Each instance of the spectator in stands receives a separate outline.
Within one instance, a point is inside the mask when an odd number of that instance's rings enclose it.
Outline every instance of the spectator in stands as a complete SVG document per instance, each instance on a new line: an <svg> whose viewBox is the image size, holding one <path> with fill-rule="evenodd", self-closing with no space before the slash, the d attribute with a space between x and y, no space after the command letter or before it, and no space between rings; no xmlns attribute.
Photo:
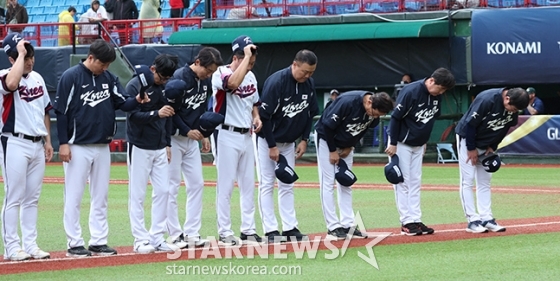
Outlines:
<svg viewBox="0 0 560 281"><path fill-rule="evenodd" d="M7 24L21 24L28 23L28 15L27 11L25 7L19 4L17 0L7 0L6 25ZM10 27L10 31L20 33L23 31L23 27Z"/></svg>
<svg viewBox="0 0 560 281"><path fill-rule="evenodd" d="M399 93L403 86L412 82L412 77L410 74L406 73L404 73L401 79L400 84L395 84L395 88L393 93L392 95L392 99L395 100L396 100Z"/></svg>
<svg viewBox="0 0 560 281"><path fill-rule="evenodd" d="M138 19L139 13L136 5L133 0L112 0L116 2L115 3L113 11L113 20L125 20ZM130 43L132 33L130 29L128 32L124 30L126 26L125 24L116 24L113 28L119 33L120 41L124 44ZM128 25L132 27L132 24Z"/></svg>
<svg viewBox="0 0 560 281"><path fill-rule="evenodd" d="M63 46L70 45L72 41L71 42L72 35L71 37L70 31L71 29L69 24L59 25L59 35L58 44L59 46ZM58 17L59 19L59 23L75 23L74 16L76 14L76 10L75 7L71 6L66 10L61 12Z"/></svg>
<svg viewBox="0 0 560 281"><path fill-rule="evenodd" d="M81 36L79 40L81 44L91 44L95 40L99 38L99 24L100 22L108 20L106 9L102 6L100 4L99 0L94 0L91 2L91 6L85 13L80 16L79 22L88 22L92 24L83 24L82 29Z"/></svg>
<svg viewBox="0 0 560 281"><path fill-rule="evenodd" d="M107 16L108 20L112 20L113 18L113 11L115 3L115 0L105 0L104 7L107 12Z"/></svg>
<svg viewBox="0 0 560 281"><path fill-rule="evenodd" d="M544 104L541 99L539 99L536 95L536 90L532 87L530 87L526 90L529 95L529 104L527 108L523 110L523 115L534 115L543 114L544 112Z"/></svg>
<svg viewBox="0 0 560 281"><path fill-rule="evenodd" d="M163 34L163 28L160 21L156 21L152 22L141 22L141 26L143 27L142 32L143 43L156 43L155 41L159 42ZM161 15L160 0L143 0L142 6L141 6L139 19L160 19Z"/></svg>
<svg viewBox="0 0 560 281"><path fill-rule="evenodd" d="M250 13L249 11L249 7L242 7L240 8L235 8L231 9L227 16L227 19L246 19L251 17L255 17L258 18L259 16L255 7L251 7Z"/></svg>
<svg viewBox="0 0 560 281"><path fill-rule="evenodd" d="M170 17L173 18L179 18L183 17L184 13L184 9L186 9L190 7L190 1L188 0L169 0L170 6L171 8L170 13Z"/></svg>

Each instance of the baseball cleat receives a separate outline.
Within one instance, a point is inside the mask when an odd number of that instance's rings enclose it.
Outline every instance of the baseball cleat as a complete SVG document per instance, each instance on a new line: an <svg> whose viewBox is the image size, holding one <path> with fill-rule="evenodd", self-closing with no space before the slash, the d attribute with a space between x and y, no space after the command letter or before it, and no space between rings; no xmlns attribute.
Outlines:
<svg viewBox="0 0 560 281"><path fill-rule="evenodd" d="M346 233L349 238L354 239L363 239L368 238L368 235L363 233L359 230L358 229L356 225L355 227L353 227L343 228L344 232Z"/></svg>
<svg viewBox="0 0 560 281"><path fill-rule="evenodd" d="M466 229L467 232L472 233L484 233L488 232L488 229L480 224L482 224L483 223L479 220L475 221L473 221L469 223L467 228Z"/></svg>
<svg viewBox="0 0 560 281"><path fill-rule="evenodd" d="M286 237L281 235L279 231L275 230L275 231L268 232L265 234L266 240L266 241L268 244L281 243L286 242Z"/></svg>
<svg viewBox="0 0 560 281"><path fill-rule="evenodd" d="M401 234L409 236L413 236L422 235L423 233L418 224L416 223L410 223L403 225L401 228Z"/></svg>
<svg viewBox="0 0 560 281"><path fill-rule="evenodd" d="M156 251L167 252L171 252L180 251L180 248L173 244L167 243L168 242L163 242L155 248Z"/></svg>
<svg viewBox="0 0 560 281"><path fill-rule="evenodd" d="M294 229L288 231L284 231L282 232L282 236L287 238L285 239L288 241L296 242L303 241L308 241L309 239L310 238L306 235L301 233L298 228L294 228Z"/></svg>
<svg viewBox="0 0 560 281"><path fill-rule="evenodd" d="M422 222L418 222L420 223L417 223L418 228L423 232L421 233L425 235L428 234L433 234L435 232L433 228L428 227L424 224Z"/></svg>
<svg viewBox="0 0 560 281"><path fill-rule="evenodd" d="M343 240L347 238L347 235L342 227L339 227L333 230L329 230L327 235L326 239L335 240Z"/></svg>
<svg viewBox="0 0 560 281"><path fill-rule="evenodd" d="M92 255L106 256L115 255L117 254L117 251L110 247L106 245L90 245L88 248Z"/></svg>
<svg viewBox="0 0 560 281"><path fill-rule="evenodd" d="M30 254L33 259L49 259L50 257L50 253L44 251L38 248L35 251Z"/></svg>
<svg viewBox="0 0 560 281"><path fill-rule="evenodd" d="M218 243L218 245L223 246L235 246L239 244L239 240L232 235L230 235L225 237L220 236Z"/></svg>
<svg viewBox="0 0 560 281"><path fill-rule="evenodd" d="M262 243L262 238L257 234L253 234L247 235L243 233L241 233L240 238L242 244L251 245L249 244L257 245Z"/></svg>
<svg viewBox="0 0 560 281"><path fill-rule="evenodd" d="M26 252L22 250L19 250L17 251L8 257L9 260L14 261L20 261L29 260L31 257L32 256L26 253Z"/></svg>
<svg viewBox="0 0 560 281"><path fill-rule="evenodd" d="M80 246L76 247L73 247L67 250L66 256L69 257L85 257L90 256L93 254L88 250L84 248L86 247Z"/></svg>
<svg viewBox="0 0 560 281"><path fill-rule="evenodd" d="M491 219L493 220L484 221L481 225L489 230L493 232L505 232L506 230L506 228L498 224L495 220L496 219Z"/></svg>
<svg viewBox="0 0 560 281"><path fill-rule="evenodd" d="M155 252L155 248L147 242L143 242L145 243L138 243L134 248L134 252L141 254L146 254L153 253Z"/></svg>

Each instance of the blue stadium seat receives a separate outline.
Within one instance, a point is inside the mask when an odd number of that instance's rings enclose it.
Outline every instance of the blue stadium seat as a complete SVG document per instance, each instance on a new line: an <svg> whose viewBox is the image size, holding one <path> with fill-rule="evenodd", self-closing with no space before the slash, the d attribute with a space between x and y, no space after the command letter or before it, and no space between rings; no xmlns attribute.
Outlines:
<svg viewBox="0 0 560 281"><path fill-rule="evenodd" d="M171 14L170 13L170 8L164 8L166 9L162 9L161 16L161 18L170 18Z"/></svg>
<svg viewBox="0 0 560 281"><path fill-rule="evenodd" d="M385 13L398 12L399 10L399 2L380 2L376 3L372 3L366 4L364 8L368 12L381 13Z"/></svg>
<svg viewBox="0 0 560 281"><path fill-rule="evenodd" d="M47 14L46 17L45 22L58 22L58 14Z"/></svg>
<svg viewBox="0 0 560 281"><path fill-rule="evenodd" d="M57 14L59 14L63 11L67 10L69 6L57 6L56 11Z"/></svg>
<svg viewBox="0 0 560 281"><path fill-rule="evenodd" d="M39 6L45 7L49 7L53 5L53 0L40 0Z"/></svg>
<svg viewBox="0 0 560 281"><path fill-rule="evenodd" d="M56 13L57 6L46 6L44 9L43 13L46 14L52 14Z"/></svg>
<svg viewBox="0 0 560 281"><path fill-rule="evenodd" d="M78 0L66 0L65 3L65 5L63 5L68 7L70 6L74 6L74 7L80 3L80 1Z"/></svg>
<svg viewBox="0 0 560 281"><path fill-rule="evenodd" d="M288 9L288 13L292 15L316 15L320 14L321 6L321 0L287 0L285 4L289 4Z"/></svg>
<svg viewBox="0 0 560 281"><path fill-rule="evenodd" d="M53 34L53 26L40 26L41 36L42 37L51 37Z"/></svg>
<svg viewBox="0 0 560 281"><path fill-rule="evenodd" d="M27 4L27 8L34 7L39 7L39 5L40 1L38 0L28 0L26 6Z"/></svg>
<svg viewBox="0 0 560 281"><path fill-rule="evenodd" d="M43 14L44 8L42 7L32 7L28 9L29 11L29 15L38 15Z"/></svg>
<svg viewBox="0 0 560 281"><path fill-rule="evenodd" d="M44 23L46 20L46 16L44 15L34 15L33 17L32 15L30 22L35 23Z"/></svg>
<svg viewBox="0 0 560 281"><path fill-rule="evenodd" d="M36 32L36 26L28 26L24 28L23 32L23 36L27 38L27 37L34 36Z"/></svg>
<svg viewBox="0 0 560 281"><path fill-rule="evenodd" d="M169 9L171 8L169 2L170 1L163 1L163 2L160 7L163 9L169 8Z"/></svg>
<svg viewBox="0 0 560 281"><path fill-rule="evenodd" d="M57 40L58 39L42 39L41 41L42 47L56 47L58 45Z"/></svg>

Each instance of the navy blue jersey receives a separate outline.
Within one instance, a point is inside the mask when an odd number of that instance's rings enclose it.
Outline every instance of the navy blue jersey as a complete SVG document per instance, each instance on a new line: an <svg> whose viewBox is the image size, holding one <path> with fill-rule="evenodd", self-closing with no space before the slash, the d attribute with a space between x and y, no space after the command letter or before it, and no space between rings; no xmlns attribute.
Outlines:
<svg viewBox="0 0 560 281"><path fill-rule="evenodd" d="M496 151L498 145L503 139L511 127L516 125L518 121L518 112L509 112L505 109L502 94L505 88L495 88L486 90L478 94L473 101L468 110L463 116L457 125L455 131L461 137L467 139L467 149L474 150L475 148L486 149L490 147ZM469 138L469 131L474 135Z"/></svg>
<svg viewBox="0 0 560 281"><path fill-rule="evenodd" d="M545 109L543 101L540 98L536 97L535 97L533 101L530 105L537 111L537 114L543 114ZM529 108L525 108L523 111L523 115L531 115L531 114L528 109Z"/></svg>
<svg viewBox="0 0 560 281"><path fill-rule="evenodd" d="M115 109L123 109L128 97L128 95L119 82L117 77L105 70L101 75L96 76L81 63L66 70L62 75L59 82L54 103L54 107L57 113L57 118L60 119L59 115L65 117L65 124L60 123L56 125L59 129L59 141L63 144L67 143L74 144L90 144L109 143L112 139L116 131L115 114ZM60 132L60 128L65 128L65 132Z"/></svg>
<svg viewBox="0 0 560 281"><path fill-rule="evenodd" d="M197 127L199 118L207 109L207 102L212 90L211 78L200 80L190 67L187 65L176 70L173 76L173 79L180 79L187 83L187 90L180 103L180 107L174 109L176 114L173 118L173 127L172 134L176 134L177 130L180 135L186 136L191 129Z"/></svg>
<svg viewBox="0 0 560 281"><path fill-rule="evenodd" d="M441 96L433 96L429 93L427 88L424 83L425 79L410 83L404 86L399 93L396 103L397 103L392 113L389 127L390 145L396 145L398 141L411 146L420 146L426 144L430 137L436 118L441 115Z"/></svg>
<svg viewBox="0 0 560 281"><path fill-rule="evenodd" d="M266 137L269 147L274 147L277 142L285 143L294 141L301 137L308 139L310 134L313 117L319 113L313 78L310 78L303 83L299 83L293 78L291 66L284 69L277 71L267 78L264 84L261 96L261 105L259 108L259 114L263 124L263 129L257 134L261 137ZM267 137L265 130L271 131L273 138ZM264 128L265 123L268 128Z"/></svg>
<svg viewBox="0 0 560 281"><path fill-rule="evenodd" d="M163 93L164 86L153 84L145 90L146 95L150 98L150 102L142 104L127 114L127 141L140 148L154 150L161 149L170 145L170 132L165 122L171 122L171 118L160 118L158 111L167 103ZM126 89L128 93L139 93L141 87L139 79L133 79L127 84Z"/></svg>
<svg viewBox="0 0 560 281"><path fill-rule="evenodd" d="M375 118L367 114L363 104L364 97L371 92L363 91L348 91L336 98L330 106L326 108L315 127L318 137L326 141L331 152L336 150L336 148L344 148L353 147L364 135L369 127L373 128L377 126L379 122L379 118Z"/></svg>

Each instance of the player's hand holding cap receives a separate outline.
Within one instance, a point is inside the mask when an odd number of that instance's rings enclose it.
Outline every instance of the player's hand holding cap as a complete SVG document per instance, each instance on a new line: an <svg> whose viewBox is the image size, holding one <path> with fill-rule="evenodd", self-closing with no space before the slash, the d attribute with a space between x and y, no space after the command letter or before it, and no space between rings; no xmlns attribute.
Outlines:
<svg viewBox="0 0 560 281"><path fill-rule="evenodd" d="M401 170L399 166L399 159L398 157L395 153L391 158L390 163L386 164L384 170L386 179L391 183L394 184L398 184L404 182L404 179Z"/></svg>
<svg viewBox="0 0 560 281"><path fill-rule="evenodd" d="M174 79L176 80L171 80L165 84L164 94L167 100L168 104L175 108L181 105L182 99L187 89L187 85L185 81L178 79Z"/></svg>
<svg viewBox="0 0 560 281"><path fill-rule="evenodd" d="M336 178L337 182L343 186L351 186L357 181L357 177L355 175L348 167L346 162L342 159L341 158L336 166L335 180Z"/></svg>
<svg viewBox="0 0 560 281"><path fill-rule="evenodd" d="M18 43L22 40L24 40L23 36L19 33L9 33L3 40L2 44L5 52L8 55L13 52L17 52L17 47Z"/></svg>
<svg viewBox="0 0 560 281"><path fill-rule="evenodd" d="M224 116L218 113L212 112L205 112L200 116L198 129L203 136L205 137L209 137L218 125L222 124L224 122L225 118Z"/></svg>
<svg viewBox="0 0 560 281"><path fill-rule="evenodd" d="M235 52L238 50L242 50L240 51L243 52L244 48L248 45L254 44L252 40L249 36L243 35L242 35L238 37L232 42L232 51ZM253 55L257 53L258 48L256 45L254 49L251 49L251 51Z"/></svg>
<svg viewBox="0 0 560 281"><path fill-rule="evenodd" d="M278 161L275 168L275 174L278 179L279 180L284 183L289 184L293 183L294 182L299 178L295 171L294 171L292 167L289 166L286 158L281 154L280 153Z"/></svg>
<svg viewBox="0 0 560 281"><path fill-rule="evenodd" d="M492 173L497 171L500 168L501 164L501 160L498 154L494 153L490 153L487 155L482 154L478 156L479 161L482 165L486 172Z"/></svg>

